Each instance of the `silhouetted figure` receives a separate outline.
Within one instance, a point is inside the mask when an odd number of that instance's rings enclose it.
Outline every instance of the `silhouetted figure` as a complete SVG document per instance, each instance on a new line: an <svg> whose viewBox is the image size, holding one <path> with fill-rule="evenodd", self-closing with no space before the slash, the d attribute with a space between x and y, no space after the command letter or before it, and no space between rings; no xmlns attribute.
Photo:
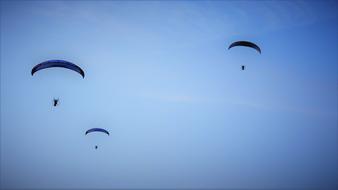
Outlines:
<svg viewBox="0 0 338 190"><path fill-rule="evenodd" d="M99 147L96 145L95 148L96 149Z"/></svg>
<svg viewBox="0 0 338 190"><path fill-rule="evenodd" d="M53 104L55 108L58 104L59 99L55 99L54 97L53 102L55 104Z"/></svg>
<svg viewBox="0 0 338 190"><path fill-rule="evenodd" d="M242 70L245 70L245 66L243 65L241 66Z"/></svg>

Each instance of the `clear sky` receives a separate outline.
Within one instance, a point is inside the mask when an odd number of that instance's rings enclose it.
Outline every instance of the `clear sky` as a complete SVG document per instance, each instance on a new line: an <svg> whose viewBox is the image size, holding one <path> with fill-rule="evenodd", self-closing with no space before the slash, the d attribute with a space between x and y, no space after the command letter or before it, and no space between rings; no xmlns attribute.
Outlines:
<svg viewBox="0 0 338 190"><path fill-rule="evenodd" d="M1 160L1 188L222 188L338 188L338 182L338 1L91 1L1 1ZM83 68L86 74L84 80L75 72L64 69L45 69L31 76L30 71L36 64L51 59L61 59L73 62ZM250 48L238 47L227 50L228 45L237 40L246 40L254 42L262 48L262 55ZM86 130L95 127L106 128L111 135L98 134L83 135ZM52 107L52 98L60 98L60 106ZM240 65L246 65L246 71L240 71Z"/></svg>

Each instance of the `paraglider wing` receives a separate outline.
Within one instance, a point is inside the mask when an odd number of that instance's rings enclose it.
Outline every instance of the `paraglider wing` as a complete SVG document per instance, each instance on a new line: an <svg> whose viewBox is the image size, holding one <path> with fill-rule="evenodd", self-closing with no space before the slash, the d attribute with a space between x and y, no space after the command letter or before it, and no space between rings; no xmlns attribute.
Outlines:
<svg viewBox="0 0 338 190"><path fill-rule="evenodd" d="M250 47L256 50L260 53L261 53L261 51L260 47L253 43L248 41L237 41L235 42L234 42L230 45L228 49L231 49L232 47L241 46Z"/></svg>
<svg viewBox="0 0 338 190"><path fill-rule="evenodd" d="M95 132L102 132L108 134L106 135L110 135L108 131L104 129L100 128L94 128L87 130L85 133L86 136L88 133Z"/></svg>
<svg viewBox="0 0 338 190"><path fill-rule="evenodd" d="M31 71L31 75L35 75L33 74L38 71L43 69L55 67L59 67L69 69L74 71L78 73L84 78L85 74L83 70L78 66L70 62L62 60L50 60L41 63L33 67L33 69Z"/></svg>

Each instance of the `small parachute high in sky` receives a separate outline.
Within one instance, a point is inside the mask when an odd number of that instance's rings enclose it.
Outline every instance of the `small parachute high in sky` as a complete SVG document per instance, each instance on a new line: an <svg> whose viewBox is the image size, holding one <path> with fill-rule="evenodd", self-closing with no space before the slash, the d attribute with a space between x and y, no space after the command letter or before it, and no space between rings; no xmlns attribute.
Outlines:
<svg viewBox="0 0 338 190"><path fill-rule="evenodd" d="M84 78L85 74L83 70L78 66L70 62L62 60L50 60L48 61L43 62L39 64L38 64L32 68L31 73L32 77L37 71L44 69L49 68L51 68L57 67L69 69L74 71L78 73Z"/></svg>
<svg viewBox="0 0 338 190"><path fill-rule="evenodd" d="M85 132L85 135L88 135L86 134L97 132L107 134L109 136L110 135L108 131L104 129L100 128L92 128L88 130ZM98 145L95 145L95 149L99 148L98 147Z"/></svg>
<svg viewBox="0 0 338 190"><path fill-rule="evenodd" d="M238 41L234 42L227 48L230 49L234 47L239 46L249 47L254 49L260 53L261 55L261 50L259 46L254 43L247 41Z"/></svg>
<svg viewBox="0 0 338 190"><path fill-rule="evenodd" d="M88 130L85 132L85 136L86 135L93 132L100 132L104 133L108 135L110 135L108 131L104 129L100 128L92 128Z"/></svg>
<svg viewBox="0 0 338 190"><path fill-rule="evenodd" d="M228 50L234 47L239 46L249 47L254 49L261 54L261 50L259 46L254 43L247 41L235 41L237 42L233 42L228 48ZM245 65L242 65L241 68L243 70L245 70Z"/></svg>

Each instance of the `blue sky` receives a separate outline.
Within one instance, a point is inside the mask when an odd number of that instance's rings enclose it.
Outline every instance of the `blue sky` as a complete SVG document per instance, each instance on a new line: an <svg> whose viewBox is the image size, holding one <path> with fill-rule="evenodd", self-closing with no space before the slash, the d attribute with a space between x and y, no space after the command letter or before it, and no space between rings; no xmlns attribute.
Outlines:
<svg viewBox="0 0 338 190"><path fill-rule="evenodd" d="M230 188L337 188L338 174L338 99L337 85L338 57L338 3L333 1L116 1L1 1L1 57L1 188ZM84 79L74 72L63 69L46 69L31 76L30 71L36 64L51 59L63 59L81 66L87 75ZM255 42L262 48L262 55L249 48L237 47L227 51L228 45L237 40L246 40ZM99 134L85 136L83 132L92 127L101 127L110 131L110 137ZM55 97L60 98L60 105L54 108L51 101ZM239 70L244 63L247 70ZM99 143L99 149L93 149Z"/></svg>

